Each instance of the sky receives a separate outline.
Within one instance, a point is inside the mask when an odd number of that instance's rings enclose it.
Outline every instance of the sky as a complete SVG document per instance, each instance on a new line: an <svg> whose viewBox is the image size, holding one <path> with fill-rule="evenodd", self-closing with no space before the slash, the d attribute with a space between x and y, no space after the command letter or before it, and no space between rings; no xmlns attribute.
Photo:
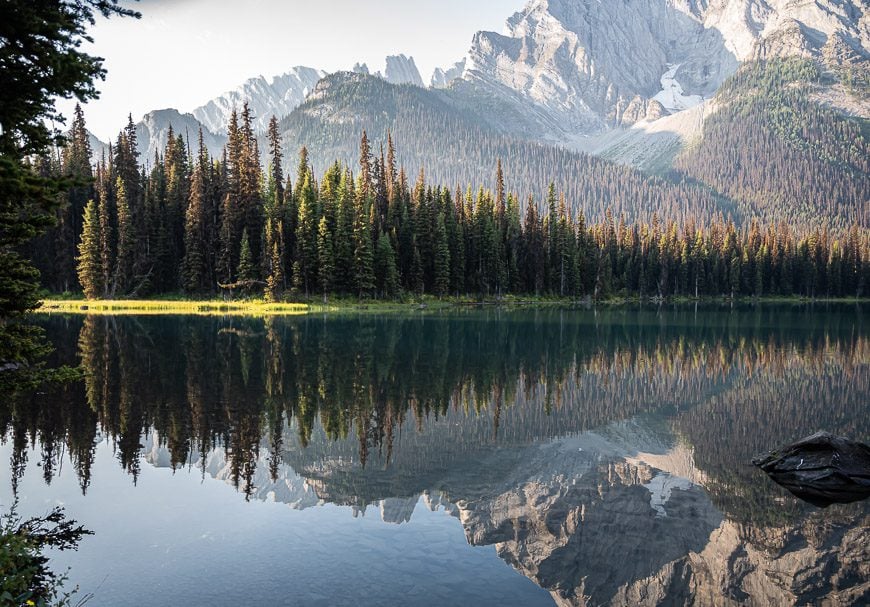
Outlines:
<svg viewBox="0 0 870 607"><path fill-rule="evenodd" d="M233 0L121 0L142 13L142 19L99 19L90 31L95 43L84 47L85 51L105 58L106 80L97 84L102 97L84 107L88 128L102 140L113 139L130 113L136 121L149 111L171 107L187 112L258 74L269 77L288 71L292 66L303 65L331 72L352 67L357 62L367 63L372 71L383 70L386 55L403 53L413 57L426 83L435 67L448 67L466 55L475 31L484 30L503 32L506 19L525 5L525 0ZM75 102L58 103L68 120Z"/></svg>

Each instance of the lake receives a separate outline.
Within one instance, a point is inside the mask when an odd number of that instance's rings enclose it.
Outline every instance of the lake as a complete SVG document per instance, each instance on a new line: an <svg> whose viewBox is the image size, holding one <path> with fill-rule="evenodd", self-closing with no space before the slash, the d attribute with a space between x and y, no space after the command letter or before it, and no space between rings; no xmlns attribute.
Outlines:
<svg viewBox="0 0 870 607"><path fill-rule="evenodd" d="M866 309L855 305L706 307L421 312L404 315L348 314L280 318L39 316L55 349L54 361L83 365L86 380L18 402L0 402L3 468L0 501L6 507L17 493L21 514L43 514L56 503L96 534L84 540L78 552L52 555L93 607L136 605L785 605L870 603L870 506L865 502L820 509L797 500L750 464L753 456L821 430L870 442L870 328Z"/></svg>

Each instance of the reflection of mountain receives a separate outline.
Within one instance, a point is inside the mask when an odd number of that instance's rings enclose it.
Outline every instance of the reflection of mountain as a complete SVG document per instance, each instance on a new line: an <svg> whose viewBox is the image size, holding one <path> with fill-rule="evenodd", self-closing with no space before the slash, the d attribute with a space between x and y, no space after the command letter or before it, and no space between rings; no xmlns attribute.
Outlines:
<svg viewBox="0 0 870 607"><path fill-rule="evenodd" d="M494 450L484 457L454 462L432 489L416 493L402 490L401 484L367 486L370 477L359 470L354 490L371 498L368 504L332 485L327 470L341 463L340 457L325 458L317 480L305 479L284 463L276 481L268 480L268 462L261 458L255 478L257 498L286 502L295 509L331 503L351 504L355 514L374 506L385 523L407 523L421 501L431 509L442 508L460 520L470 544L495 546L500 558L550 592L559 605L658 605L662 604L785 605L831 601L837 604L860 604L870 590L867 573L870 561L870 508L858 506L831 511L831 515L802 514L789 524L758 528L732 521L721 513L702 487L706 475L694 466L694 451L674 441L660 418L644 416L589 432L541 443ZM206 471L218 479L230 481L219 449L206 465ZM405 469L406 487L417 488L419 478ZM372 494L378 490L399 492L400 497Z"/></svg>

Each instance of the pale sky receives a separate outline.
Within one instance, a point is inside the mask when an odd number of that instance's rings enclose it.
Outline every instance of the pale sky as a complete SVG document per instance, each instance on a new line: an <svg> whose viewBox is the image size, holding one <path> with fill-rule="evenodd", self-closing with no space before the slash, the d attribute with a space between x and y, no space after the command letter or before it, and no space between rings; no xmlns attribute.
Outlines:
<svg viewBox="0 0 870 607"><path fill-rule="evenodd" d="M91 31L96 43L86 51L106 58L107 81L98 83L102 98L87 105L85 115L89 129L102 140L113 139L131 112L135 121L149 111L171 107L187 112L258 74L269 77L288 71L292 66L303 65L331 72L350 68L357 62L367 63L372 71L383 70L386 55L403 53L413 57L426 83L436 67L446 67L461 59L468 50L474 33L479 30L503 32L506 19L527 3L523 0L145 0L137 3L125 2L143 13L142 19L101 19ZM69 125L72 104L60 103Z"/></svg>

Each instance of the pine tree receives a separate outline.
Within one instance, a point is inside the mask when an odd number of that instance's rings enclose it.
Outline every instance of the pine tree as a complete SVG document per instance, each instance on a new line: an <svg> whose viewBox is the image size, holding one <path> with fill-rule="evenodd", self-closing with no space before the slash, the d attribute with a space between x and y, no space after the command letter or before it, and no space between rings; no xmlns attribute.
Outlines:
<svg viewBox="0 0 870 607"><path fill-rule="evenodd" d="M262 237L264 224L263 203L261 196L261 173L260 158L257 141L253 129L253 117L249 105L245 103L242 110L240 167L239 196L243 229L247 229L254 266L254 273L255 279L259 277L259 269L261 265L263 249Z"/></svg>
<svg viewBox="0 0 870 607"><path fill-rule="evenodd" d="M284 276L282 267L283 263L283 257L278 243L273 243L271 253L271 258L272 272L267 276L265 299L270 302L277 302L281 300L283 296L284 282Z"/></svg>
<svg viewBox="0 0 870 607"><path fill-rule="evenodd" d="M208 195L207 186L204 173L206 169L201 155L194 169L190 186L189 203L186 210L184 241L184 255L181 269L182 285L188 293L198 293L207 290L207 279L208 271L206 259L207 252L206 221L206 207ZM200 144L202 153L202 135L200 131Z"/></svg>
<svg viewBox="0 0 870 607"><path fill-rule="evenodd" d="M282 157L280 137L278 133L277 119L273 116L269 126L269 142L271 157L269 176L264 200L265 232L264 237L265 253L263 257L263 266L267 284L266 297L269 301L277 301L282 298L284 287L284 271L285 257L284 248L286 230L284 226L287 216L285 205L285 192L283 184L283 174L281 166Z"/></svg>
<svg viewBox="0 0 870 607"><path fill-rule="evenodd" d="M335 267L335 261L333 249L333 237L330 232L326 217L320 219L318 227L317 249L318 253L318 281L325 300L328 293L333 290Z"/></svg>
<svg viewBox="0 0 870 607"><path fill-rule="evenodd" d="M389 236L382 231L378 238L375 254L375 268L376 272L377 288L380 294L386 298L391 298L396 296L399 291L399 277L395 253Z"/></svg>
<svg viewBox="0 0 870 607"><path fill-rule="evenodd" d="M354 212L354 201L355 193L353 187L353 180L350 170L345 170L342 175L338 186L336 212L336 227L334 244L335 266L335 285L338 291L351 293L354 289L353 278L354 257L353 234Z"/></svg>
<svg viewBox="0 0 870 607"><path fill-rule="evenodd" d="M308 295L316 280L317 258L317 239L318 215L316 205L316 196L313 184L313 178L309 170L306 170L303 180L297 188L298 214L296 236L296 245L297 249L295 257L293 282L295 287Z"/></svg>
<svg viewBox="0 0 870 607"><path fill-rule="evenodd" d="M235 277L235 271L238 266L238 248L244 223L244 210L241 200L241 186L244 163L242 159L245 144L241 130L238 124L238 114L234 109L230 116L228 128L228 137L226 149L226 185L221 207L221 220L219 241L220 245L218 256L218 279L225 283L232 283Z"/></svg>
<svg viewBox="0 0 870 607"><path fill-rule="evenodd" d="M434 293L439 296L444 296L449 292L450 284L450 254L448 236L443 213L439 213L436 220L435 233L434 237L435 243L434 276Z"/></svg>
<svg viewBox="0 0 870 607"><path fill-rule="evenodd" d="M362 193L357 192L357 203L354 210L354 225L353 229L354 251L354 284L356 292L362 297L370 295L374 288L373 248L372 244L370 218L368 204Z"/></svg>
<svg viewBox="0 0 870 607"><path fill-rule="evenodd" d="M87 299L96 299L102 296L105 290L103 283L104 275L102 265L102 258L100 248L100 222L97 204L91 199L85 207L81 240L78 245L77 270L78 278Z"/></svg>
<svg viewBox="0 0 870 607"><path fill-rule="evenodd" d="M56 256L54 260L55 279L53 287L61 291L68 291L76 281L75 255L82 231L82 219L85 207L94 196L92 181L93 175L91 165L91 149L82 109L80 105L76 104L69 137L63 152L62 173L74 179L74 185L67 191L66 204L59 209L57 225L54 231Z"/></svg>
<svg viewBox="0 0 870 607"><path fill-rule="evenodd" d="M240 247L240 259L237 271L238 281L241 285L249 284L255 281L257 276L256 268L246 228L243 232Z"/></svg>
<svg viewBox="0 0 870 607"><path fill-rule="evenodd" d="M557 199L555 189L555 185L552 181L549 186L547 198L547 208L548 212L545 219L547 227L547 247L546 278L547 290L552 293L559 293L559 281L561 262L561 251L559 250L558 231Z"/></svg>
<svg viewBox="0 0 870 607"><path fill-rule="evenodd" d="M112 294L127 295L134 286L134 266L136 259L136 234L126 188L120 175L116 182L116 195L118 218L118 238L116 262L113 282L111 290Z"/></svg>

